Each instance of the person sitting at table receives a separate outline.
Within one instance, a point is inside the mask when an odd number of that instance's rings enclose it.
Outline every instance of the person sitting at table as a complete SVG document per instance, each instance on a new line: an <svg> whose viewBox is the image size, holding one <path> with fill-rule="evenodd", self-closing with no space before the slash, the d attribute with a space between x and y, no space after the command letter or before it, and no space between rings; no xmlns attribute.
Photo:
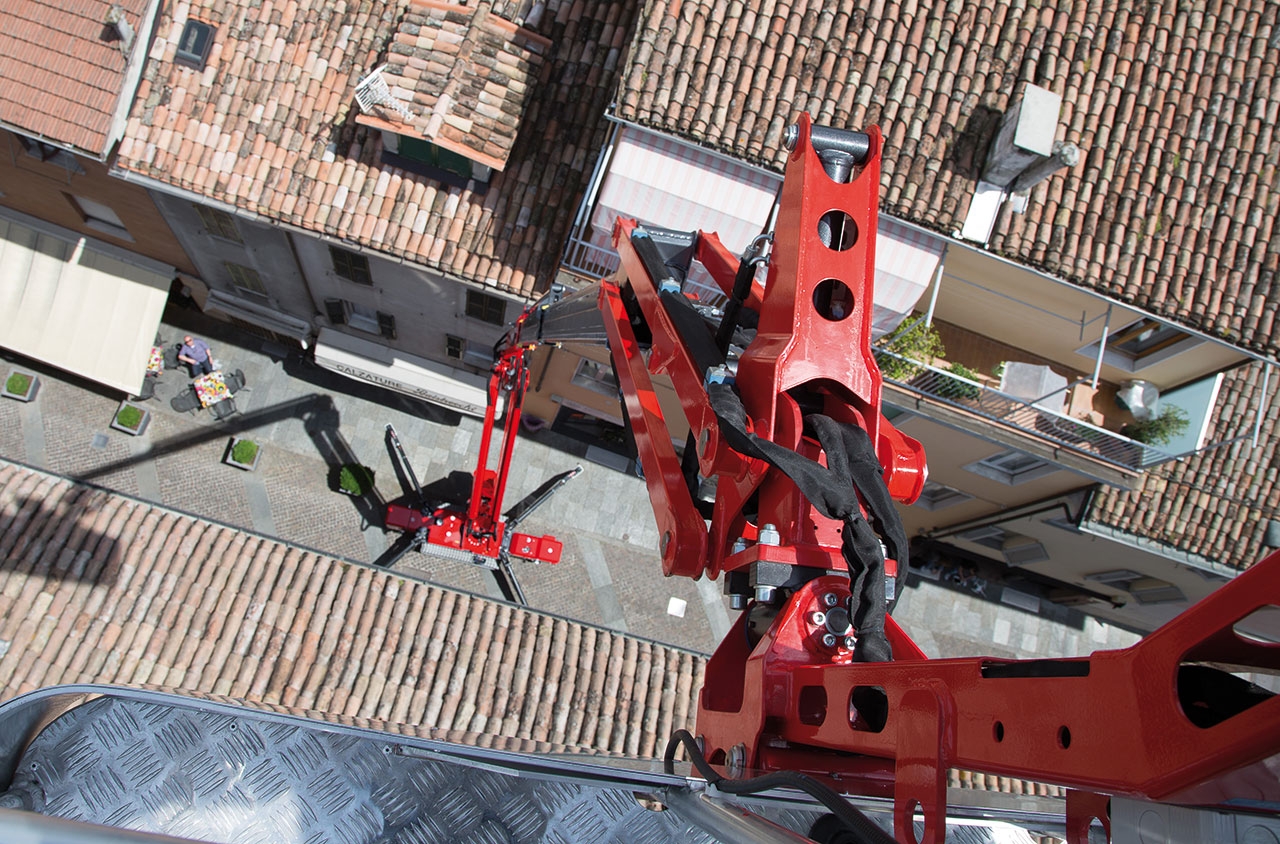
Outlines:
<svg viewBox="0 0 1280 844"><path fill-rule="evenodd" d="M189 366L192 378L208 374L214 371L212 352L207 343L201 339L186 335L183 339L183 344L179 351L178 359Z"/></svg>

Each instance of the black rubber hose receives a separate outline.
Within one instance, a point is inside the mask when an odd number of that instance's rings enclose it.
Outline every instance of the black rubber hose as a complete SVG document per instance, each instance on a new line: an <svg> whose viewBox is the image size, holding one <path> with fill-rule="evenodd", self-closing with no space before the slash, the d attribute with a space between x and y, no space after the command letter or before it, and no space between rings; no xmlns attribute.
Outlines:
<svg viewBox="0 0 1280 844"><path fill-rule="evenodd" d="M828 786L804 774L788 771L775 772L747 779L729 779L712 769L691 734L682 729L674 732L666 747L664 755L664 768L667 773L674 773L674 757L677 746L683 745L694 767L707 782L726 794L749 795L784 786L802 791L819 801L846 826L860 844L896 844L895 839L869 818Z"/></svg>

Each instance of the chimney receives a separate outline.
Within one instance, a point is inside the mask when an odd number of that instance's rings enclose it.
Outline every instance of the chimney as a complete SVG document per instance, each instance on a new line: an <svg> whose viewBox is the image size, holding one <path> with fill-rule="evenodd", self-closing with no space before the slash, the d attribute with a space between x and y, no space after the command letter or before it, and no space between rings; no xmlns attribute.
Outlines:
<svg viewBox="0 0 1280 844"><path fill-rule="evenodd" d="M120 40L122 52L128 57L134 40L134 29L127 21L123 7L118 4L113 4L106 13L105 24L112 29Z"/></svg>

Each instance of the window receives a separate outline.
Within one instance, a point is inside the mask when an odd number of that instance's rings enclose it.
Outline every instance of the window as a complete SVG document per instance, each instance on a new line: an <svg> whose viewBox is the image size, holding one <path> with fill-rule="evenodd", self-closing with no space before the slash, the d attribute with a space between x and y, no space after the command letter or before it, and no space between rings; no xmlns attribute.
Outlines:
<svg viewBox="0 0 1280 844"><path fill-rule="evenodd" d="M175 56L176 62L199 70L203 69L207 60L216 30L212 25L193 19L189 19L184 26Z"/></svg>
<svg viewBox="0 0 1280 844"><path fill-rule="evenodd" d="M449 358L461 360L463 356L466 346L464 339L453 335L446 335L446 354Z"/></svg>
<svg viewBox="0 0 1280 844"><path fill-rule="evenodd" d="M96 200L77 195L64 194L83 221L85 226L118 239L125 240L132 242L133 238L129 233L122 220L110 207Z"/></svg>
<svg viewBox="0 0 1280 844"><path fill-rule="evenodd" d="M58 165L73 173L84 174L85 172L73 153L50 144L18 134L14 134L27 155L44 162Z"/></svg>
<svg viewBox="0 0 1280 844"><path fill-rule="evenodd" d="M1111 332L1107 336L1103 359L1108 364L1127 371L1135 372L1199 345L1202 341L1173 326L1151 318L1143 318ZM1101 342L1095 342L1077 351L1083 355L1096 358Z"/></svg>
<svg viewBox="0 0 1280 844"><path fill-rule="evenodd" d="M1121 569L1114 569L1085 575L1085 580L1105 585L1131 594L1139 604L1147 605L1182 602L1186 600L1184 593L1175 585L1160 579L1146 576L1136 571Z"/></svg>
<svg viewBox="0 0 1280 844"><path fill-rule="evenodd" d="M492 168L426 140L384 131L383 162L387 164L427 176L443 183L460 187L469 185L483 194L492 175Z"/></svg>
<svg viewBox="0 0 1280 844"><path fill-rule="evenodd" d="M610 364L598 362L584 358L580 361L570 383L609 397L617 397L619 390L615 374Z"/></svg>
<svg viewBox="0 0 1280 844"><path fill-rule="evenodd" d="M506 301L500 297L471 290L467 290L465 312L467 316L489 323L500 326L505 325L505 317Z"/></svg>
<svg viewBox="0 0 1280 844"><path fill-rule="evenodd" d="M335 273L340 276L358 284L373 285L368 258L366 256L336 247L330 246L330 251Z"/></svg>
<svg viewBox="0 0 1280 844"><path fill-rule="evenodd" d="M990 479L1010 485L1016 485L1039 478L1057 471L1057 467L1049 462L1015 450L1011 450L996 454L965 466L966 470Z"/></svg>
<svg viewBox="0 0 1280 844"><path fill-rule="evenodd" d="M194 203L193 204L208 234L238 243L244 243L233 216L223 211Z"/></svg>
<svg viewBox="0 0 1280 844"><path fill-rule="evenodd" d="M919 498L913 505L929 511L940 510L972 499L972 496L958 490L931 481L927 481Z"/></svg>
<svg viewBox="0 0 1280 844"><path fill-rule="evenodd" d="M967 530L958 534L959 538L972 542L997 551L1002 549L1008 535L1005 530L997 525L987 525Z"/></svg>
<svg viewBox="0 0 1280 844"><path fill-rule="evenodd" d="M372 334L378 334L389 339L395 339L397 335L394 315L342 299L332 298L325 300L326 314L331 324L338 325L347 324L358 330Z"/></svg>
<svg viewBox="0 0 1280 844"><path fill-rule="evenodd" d="M348 323L352 328L374 334L379 333L378 310L355 303L348 302Z"/></svg>
<svg viewBox="0 0 1280 844"><path fill-rule="evenodd" d="M230 276L232 284L241 292L264 298L268 295L259 273L254 269L230 262L224 262L225 267Z"/></svg>

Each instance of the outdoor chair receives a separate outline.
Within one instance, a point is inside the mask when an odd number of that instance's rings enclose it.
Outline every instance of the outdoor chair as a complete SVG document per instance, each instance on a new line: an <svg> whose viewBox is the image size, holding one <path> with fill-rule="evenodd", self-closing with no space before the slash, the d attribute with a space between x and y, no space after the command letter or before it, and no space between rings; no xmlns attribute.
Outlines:
<svg viewBox="0 0 1280 844"><path fill-rule="evenodd" d="M224 376L224 381L228 389L233 395L246 387L246 380L242 370L238 369Z"/></svg>
<svg viewBox="0 0 1280 844"><path fill-rule="evenodd" d="M213 414L218 420L224 420L238 412L234 399L228 398L209 406Z"/></svg>
<svg viewBox="0 0 1280 844"><path fill-rule="evenodd" d="M193 412L200 407L200 401L193 387L188 387L187 389L176 396L170 402L171 406L174 411L188 413Z"/></svg>
<svg viewBox="0 0 1280 844"><path fill-rule="evenodd" d="M156 376L152 374L145 375L140 393L130 398L134 401L143 401L152 399L155 394Z"/></svg>

